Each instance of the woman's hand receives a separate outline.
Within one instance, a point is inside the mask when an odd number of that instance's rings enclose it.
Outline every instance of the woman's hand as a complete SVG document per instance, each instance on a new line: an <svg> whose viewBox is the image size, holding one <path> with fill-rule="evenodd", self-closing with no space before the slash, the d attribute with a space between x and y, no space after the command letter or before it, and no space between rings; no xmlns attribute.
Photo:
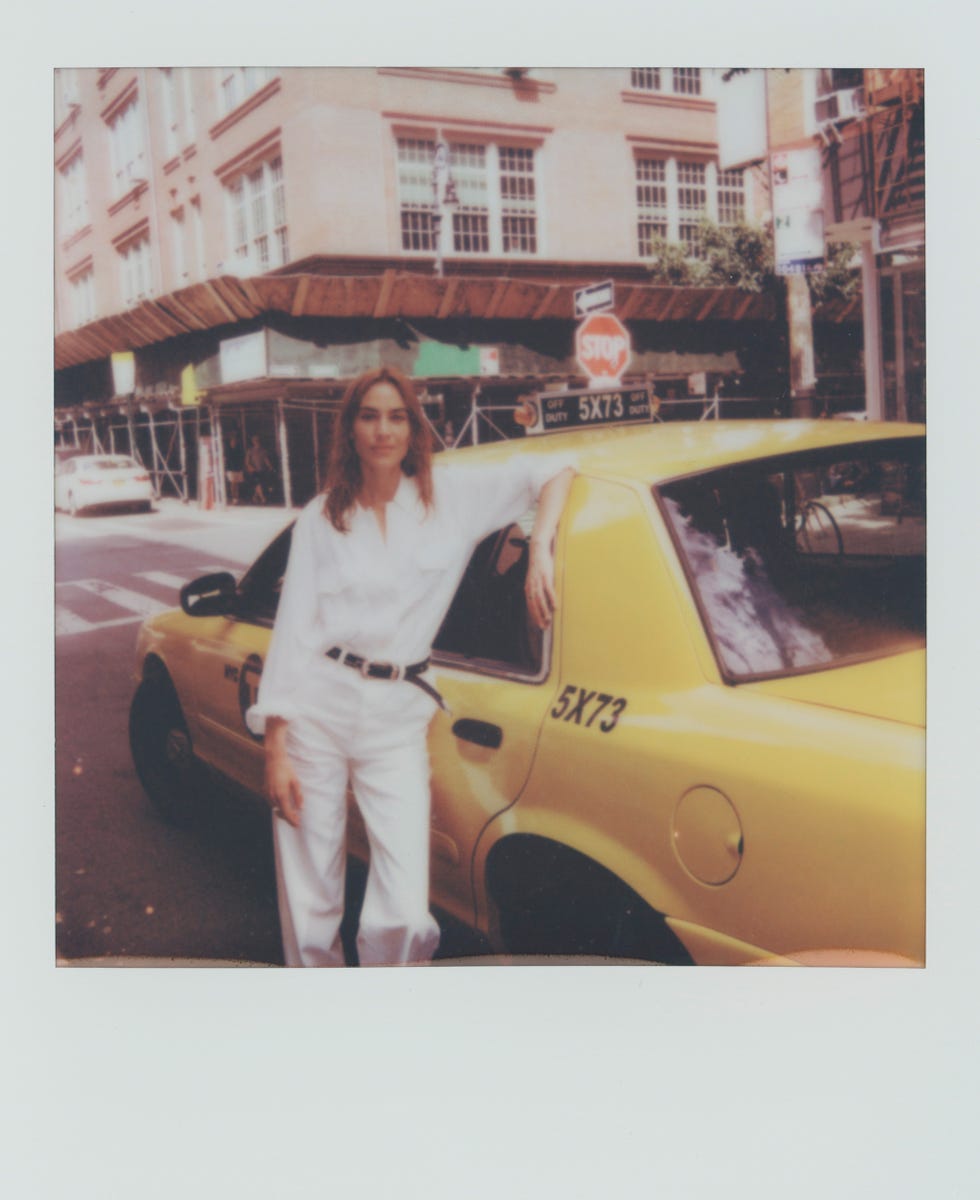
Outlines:
<svg viewBox="0 0 980 1200"><path fill-rule="evenodd" d="M525 593L529 614L533 622L542 630L547 629L551 623L557 604L554 587L554 558L550 542L546 543L532 538L530 544L529 562L525 587Z"/></svg>
<svg viewBox="0 0 980 1200"><path fill-rule="evenodd" d="M287 754L285 742L286 722L281 718L270 717L267 722L265 758L265 794L274 816L280 816L295 828L299 826L303 800L301 787Z"/></svg>

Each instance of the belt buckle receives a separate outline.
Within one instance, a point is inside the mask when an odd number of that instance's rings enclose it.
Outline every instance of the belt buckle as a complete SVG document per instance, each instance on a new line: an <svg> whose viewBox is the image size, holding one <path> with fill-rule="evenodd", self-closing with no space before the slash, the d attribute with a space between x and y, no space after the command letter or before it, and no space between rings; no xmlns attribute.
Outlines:
<svg viewBox="0 0 980 1200"><path fill-rule="evenodd" d="M362 669L362 673L366 678L370 677L368 673L372 667L379 673L374 676L376 678L382 678L388 681L399 681L403 676L403 667L389 662L372 662L366 664ZM386 672L383 675L379 672Z"/></svg>

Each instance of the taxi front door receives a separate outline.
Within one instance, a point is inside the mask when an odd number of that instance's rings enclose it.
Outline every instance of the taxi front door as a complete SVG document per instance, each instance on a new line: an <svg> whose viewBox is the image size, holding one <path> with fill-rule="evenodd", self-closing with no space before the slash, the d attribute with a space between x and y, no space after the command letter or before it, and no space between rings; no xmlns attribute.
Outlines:
<svg viewBox="0 0 980 1200"><path fill-rule="evenodd" d="M433 648L437 685L450 712L438 711L430 727L429 744L432 773L432 864L433 902L464 921L474 921L473 861L476 844L489 821L516 803L530 773L542 724L553 698L551 636L533 628L527 615L523 589L527 558L527 521L500 532L477 548Z"/></svg>

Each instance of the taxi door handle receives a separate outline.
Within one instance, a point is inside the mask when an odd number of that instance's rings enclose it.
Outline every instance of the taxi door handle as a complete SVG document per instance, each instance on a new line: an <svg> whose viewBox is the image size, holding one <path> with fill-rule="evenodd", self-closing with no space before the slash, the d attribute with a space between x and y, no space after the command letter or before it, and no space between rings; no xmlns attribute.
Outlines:
<svg viewBox="0 0 980 1200"><path fill-rule="evenodd" d="M460 739L469 741L477 745L493 749L499 748L503 739L503 730L499 726L478 720L466 718L461 718L454 723L452 727L453 734Z"/></svg>

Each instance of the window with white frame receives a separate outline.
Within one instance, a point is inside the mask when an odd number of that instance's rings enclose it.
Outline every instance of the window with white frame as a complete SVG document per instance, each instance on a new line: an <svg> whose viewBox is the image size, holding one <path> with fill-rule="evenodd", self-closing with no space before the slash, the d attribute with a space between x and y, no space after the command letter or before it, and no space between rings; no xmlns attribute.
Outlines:
<svg viewBox="0 0 980 1200"><path fill-rule="evenodd" d="M165 156L169 159L175 156L179 148L178 95L176 72L173 68L160 68L161 90L161 106L164 137L163 141Z"/></svg>
<svg viewBox="0 0 980 1200"><path fill-rule="evenodd" d="M661 68L642 67L640 68L630 68L630 85L632 89L647 91L661 91Z"/></svg>
<svg viewBox="0 0 980 1200"><path fill-rule="evenodd" d="M56 126L61 124L76 106L80 105L80 92L77 68L60 68L55 71L56 88L55 95L55 114Z"/></svg>
<svg viewBox="0 0 980 1200"><path fill-rule="evenodd" d="M490 253L490 192L487 165L487 146L483 144L451 143L449 151L449 165L451 176L455 182L459 202L452 212L452 249L454 253Z"/></svg>
<svg viewBox="0 0 980 1200"><path fill-rule="evenodd" d="M637 226L639 255L645 257L651 255L653 240L658 237L666 238L668 234L668 217L667 164L664 159L642 157L636 160L636 200L638 217Z"/></svg>
<svg viewBox="0 0 980 1200"><path fill-rule="evenodd" d="M648 257L654 253L654 241L658 238L683 245L688 256L699 256L698 227L704 217L723 225L733 225L744 220L746 212L744 174L742 170L720 171L714 162L683 160L670 156L641 153L635 160L635 187L638 253L640 257Z"/></svg>
<svg viewBox="0 0 980 1200"><path fill-rule="evenodd" d="M723 226L729 226L745 221L745 195L744 172L741 168L717 171L717 191L718 223Z"/></svg>
<svg viewBox="0 0 980 1200"><path fill-rule="evenodd" d="M69 280L73 326L77 327L85 324L95 319L95 301L94 270L90 267Z"/></svg>
<svg viewBox="0 0 980 1200"><path fill-rule="evenodd" d="M678 95L700 96L702 92L702 71L698 68L668 68L634 67L629 69L629 85L632 90L655 92L672 92Z"/></svg>
<svg viewBox="0 0 980 1200"><path fill-rule="evenodd" d="M398 190L402 250L434 253L436 249L436 233L432 170L436 147L435 141L430 139L399 137L397 143Z"/></svg>
<svg viewBox="0 0 980 1200"><path fill-rule="evenodd" d="M694 162L677 162L677 176L678 238L691 256L697 256L698 250L697 234L699 222L708 215L707 206L707 193L706 164Z"/></svg>
<svg viewBox="0 0 980 1200"><path fill-rule="evenodd" d="M701 68L672 68L671 74L672 78L672 89L676 94L697 96L701 94L702 87Z"/></svg>
<svg viewBox="0 0 980 1200"><path fill-rule="evenodd" d="M232 67L218 69L218 85L219 111L221 116L226 115L264 86L273 76L272 69L265 67Z"/></svg>
<svg viewBox="0 0 980 1200"><path fill-rule="evenodd" d="M60 170L62 199L62 235L67 236L85 227L89 220L87 189L83 153L78 151Z"/></svg>
<svg viewBox="0 0 980 1200"><path fill-rule="evenodd" d="M536 156L534 148L481 141L448 140L448 167L457 202L449 206L449 231L443 245L446 252L456 254L535 255L538 251L538 199L535 169ZM402 250L434 253L437 249L438 227L433 186L433 166L437 142L430 138L398 137L397 144L399 213Z"/></svg>
<svg viewBox="0 0 980 1200"><path fill-rule="evenodd" d="M534 150L528 147L500 146L498 151L501 209L502 250L504 254L535 254L537 249L536 188L534 170Z"/></svg>
<svg viewBox="0 0 980 1200"><path fill-rule="evenodd" d="M191 224L193 232L193 264L190 274L193 281L206 278L206 258L203 220L200 199L192 199L190 204Z"/></svg>
<svg viewBox="0 0 980 1200"><path fill-rule="evenodd" d="M109 120L110 159L114 185L114 196L118 198L133 187L138 180L145 178L144 153L144 143L141 111L138 96L134 95L128 103Z"/></svg>
<svg viewBox="0 0 980 1200"><path fill-rule="evenodd" d="M259 271L264 272L283 265L289 260L283 169L281 156L256 165L226 185L229 209L229 228L232 253L235 259Z"/></svg>
<svg viewBox="0 0 980 1200"><path fill-rule="evenodd" d="M151 294L151 254L149 237L145 234L131 241L119 249L120 261L120 274L122 298L126 307L133 307Z"/></svg>
<svg viewBox="0 0 980 1200"><path fill-rule="evenodd" d="M188 278L186 244L186 228L183 208L171 214L171 237L175 286L179 287L185 285Z"/></svg>
<svg viewBox="0 0 980 1200"><path fill-rule="evenodd" d="M192 68L180 68L185 124L185 133L189 143L193 142L196 136L196 112L194 98Z"/></svg>

